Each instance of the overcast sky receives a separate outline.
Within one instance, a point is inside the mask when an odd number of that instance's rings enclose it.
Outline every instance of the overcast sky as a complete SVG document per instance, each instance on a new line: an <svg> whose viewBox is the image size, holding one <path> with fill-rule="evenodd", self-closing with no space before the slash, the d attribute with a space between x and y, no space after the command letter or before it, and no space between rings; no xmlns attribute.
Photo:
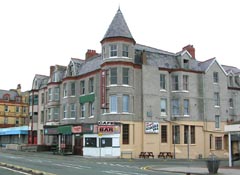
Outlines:
<svg viewBox="0 0 240 175"><path fill-rule="evenodd" d="M240 48L240 14L239 5L240 1L236 0L0 0L0 89L8 90L16 88L17 84L21 84L23 91L30 90L35 74L49 75L49 67L56 64L67 66L71 57L84 59L87 49L92 49L101 52L101 46L100 42L108 28L119 7L119 5L130 30L136 42L145 45L176 53L182 49L186 45L191 44L195 47L197 60L202 61L215 57L220 64L229 65L240 68L240 58L239 54Z"/></svg>

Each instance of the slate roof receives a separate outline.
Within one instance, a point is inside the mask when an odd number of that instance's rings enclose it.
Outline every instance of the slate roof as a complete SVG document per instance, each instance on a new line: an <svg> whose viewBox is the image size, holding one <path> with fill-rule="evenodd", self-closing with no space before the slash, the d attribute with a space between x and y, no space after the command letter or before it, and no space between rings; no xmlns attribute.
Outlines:
<svg viewBox="0 0 240 175"><path fill-rule="evenodd" d="M237 68L232 66L222 65L223 68L227 73L232 72L235 74L240 74L240 69Z"/></svg>
<svg viewBox="0 0 240 175"><path fill-rule="evenodd" d="M129 38L134 40L132 35L125 20L123 15L120 9L119 8L113 19L105 35L104 36L103 40L107 38L118 37L122 37Z"/></svg>
<svg viewBox="0 0 240 175"><path fill-rule="evenodd" d="M216 58L214 58L201 62L199 62L200 69L203 71L206 71L213 62L215 59Z"/></svg>
<svg viewBox="0 0 240 175"><path fill-rule="evenodd" d="M10 95L10 100L15 100L15 97L19 95L18 94L17 91L11 90L0 90L0 99L3 99L3 95L8 94Z"/></svg>

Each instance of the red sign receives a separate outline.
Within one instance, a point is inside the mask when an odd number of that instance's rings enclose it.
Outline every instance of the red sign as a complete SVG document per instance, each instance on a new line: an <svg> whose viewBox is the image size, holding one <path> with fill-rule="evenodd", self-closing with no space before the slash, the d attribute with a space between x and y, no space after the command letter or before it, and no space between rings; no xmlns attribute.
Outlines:
<svg viewBox="0 0 240 175"><path fill-rule="evenodd" d="M107 126L98 126L98 131L99 133L110 134L115 134L120 133L120 127L118 126L111 126L105 125Z"/></svg>
<svg viewBox="0 0 240 175"><path fill-rule="evenodd" d="M100 84L101 92L100 90L101 96L101 108L106 108L106 72L107 71L103 70L101 72L101 80Z"/></svg>
<svg viewBox="0 0 240 175"><path fill-rule="evenodd" d="M72 133L82 133L82 127L80 126L73 126L72 129Z"/></svg>

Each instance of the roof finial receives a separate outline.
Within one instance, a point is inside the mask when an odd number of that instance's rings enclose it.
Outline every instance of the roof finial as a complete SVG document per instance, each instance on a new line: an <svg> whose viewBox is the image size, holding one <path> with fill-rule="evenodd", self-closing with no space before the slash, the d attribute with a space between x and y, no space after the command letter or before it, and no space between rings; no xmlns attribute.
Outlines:
<svg viewBox="0 0 240 175"><path fill-rule="evenodd" d="M120 5L119 3L118 10L118 11L122 11L120 9Z"/></svg>

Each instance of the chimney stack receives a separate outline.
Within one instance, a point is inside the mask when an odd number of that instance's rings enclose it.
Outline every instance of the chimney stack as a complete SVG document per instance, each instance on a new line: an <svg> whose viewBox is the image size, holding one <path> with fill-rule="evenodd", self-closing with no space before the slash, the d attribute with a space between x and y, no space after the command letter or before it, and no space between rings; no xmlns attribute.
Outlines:
<svg viewBox="0 0 240 175"><path fill-rule="evenodd" d="M192 57L193 58L195 59L195 47L194 49L193 45L190 45L190 44L182 48L182 51L187 50Z"/></svg>
<svg viewBox="0 0 240 175"><path fill-rule="evenodd" d="M55 67L55 66L50 66L50 76L51 78L53 71L54 73Z"/></svg>
<svg viewBox="0 0 240 175"><path fill-rule="evenodd" d="M97 55L96 50L92 50L88 49L85 55L85 59L91 58L92 57L96 55Z"/></svg>

